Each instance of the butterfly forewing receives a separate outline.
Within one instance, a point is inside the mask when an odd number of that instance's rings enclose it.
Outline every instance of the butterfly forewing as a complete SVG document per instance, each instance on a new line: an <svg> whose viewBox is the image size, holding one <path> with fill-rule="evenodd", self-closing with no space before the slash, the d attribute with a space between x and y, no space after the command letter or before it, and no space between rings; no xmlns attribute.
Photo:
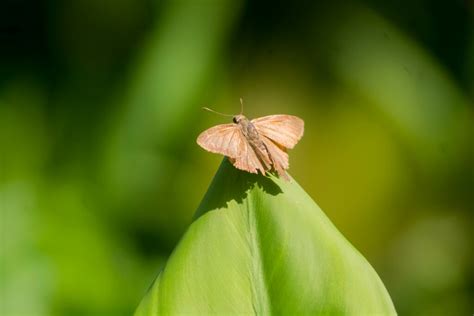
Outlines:
<svg viewBox="0 0 474 316"><path fill-rule="evenodd" d="M208 151L221 154L233 158L237 158L241 155L245 145L246 140L245 139L237 125L233 124L221 124L208 129L200 134L197 139L197 143L203 148Z"/></svg>
<svg viewBox="0 0 474 316"><path fill-rule="evenodd" d="M252 120L252 122L260 134L270 139L279 145L290 149L293 148L303 135L304 131L304 121L296 116L288 115L271 115Z"/></svg>
<svg viewBox="0 0 474 316"><path fill-rule="evenodd" d="M258 169L263 174L265 173L265 169L247 140L242 133L239 126L235 124L221 124L204 131L197 137L197 142L201 147L210 152L222 154L230 158L230 160L236 168L253 173L258 173Z"/></svg>

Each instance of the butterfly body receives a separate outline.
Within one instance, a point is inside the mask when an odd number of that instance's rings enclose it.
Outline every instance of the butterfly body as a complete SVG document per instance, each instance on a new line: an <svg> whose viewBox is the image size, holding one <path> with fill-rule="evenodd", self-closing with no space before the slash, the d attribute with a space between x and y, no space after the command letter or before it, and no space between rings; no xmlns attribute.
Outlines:
<svg viewBox="0 0 474 316"><path fill-rule="evenodd" d="M248 172L265 174L269 171L274 170L282 177L288 180L289 178L285 171L289 167L287 149L293 148L302 136L304 131L304 122L299 117L288 115L271 115L251 120L240 114L233 117L233 123L217 125L203 132L198 136L197 143L206 150L215 153L219 153L227 156L233 165L237 168Z"/></svg>
<svg viewBox="0 0 474 316"><path fill-rule="evenodd" d="M253 123L247 118L243 115L235 116L233 120L236 125L237 123L239 127L246 140L247 140L257 156L257 157L267 170L271 166L271 162L269 158L269 154L264 142L259 134L257 129Z"/></svg>

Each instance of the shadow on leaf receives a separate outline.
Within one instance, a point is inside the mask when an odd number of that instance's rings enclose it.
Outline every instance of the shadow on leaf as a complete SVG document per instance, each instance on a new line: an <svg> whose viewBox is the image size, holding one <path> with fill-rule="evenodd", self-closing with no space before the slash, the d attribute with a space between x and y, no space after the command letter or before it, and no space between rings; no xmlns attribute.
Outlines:
<svg viewBox="0 0 474 316"><path fill-rule="evenodd" d="M233 200L241 205L247 196L248 192L256 186L268 194L277 195L283 192L277 183L270 177L274 176L264 176L260 174L254 174L243 171L236 168L231 164L227 158L224 158L204 198L194 216L194 220L207 212L227 207L229 202Z"/></svg>

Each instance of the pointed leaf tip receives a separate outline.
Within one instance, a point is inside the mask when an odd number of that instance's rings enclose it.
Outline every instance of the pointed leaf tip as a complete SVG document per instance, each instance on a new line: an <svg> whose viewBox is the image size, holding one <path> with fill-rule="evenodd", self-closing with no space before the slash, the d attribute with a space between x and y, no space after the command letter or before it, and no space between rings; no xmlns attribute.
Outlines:
<svg viewBox="0 0 474 316"><path fill-rule="evenodd" d="M316 204L294 180L288 182L273 176L254 175L235 169L225 158L195 215L195 219L177 245L165 266L136 311L136 315L190 314L194 315L213 314L290 314L387 315L396 315L393 304L381 280L367 261L338 231Z"/></svg>

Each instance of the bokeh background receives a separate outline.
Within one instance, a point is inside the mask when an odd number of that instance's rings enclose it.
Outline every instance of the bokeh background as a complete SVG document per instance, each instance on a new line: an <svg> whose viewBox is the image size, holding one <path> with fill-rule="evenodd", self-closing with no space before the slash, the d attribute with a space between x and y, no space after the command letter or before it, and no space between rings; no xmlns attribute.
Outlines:
<svg viewBox="0 0 474 316"><path fill-rule="evenodd" d="M382 278L400 315L471 315L473 311L473 146L474 46L473 7L470 1L334 1L327 5L319 1L291 2L216 0L188 0L170 1L134 0L97 1L91 0L51 1L3 0L0 5L0 315L131 315L189 223L222 158L200 149L194 141L201 130L229 119L200 110L203 105L225 113L239 113L239 97L243 97L248 117L280 113L295 114L306 120L306 135L291 153L291 173L354 246L367 258Z"/></svg>

